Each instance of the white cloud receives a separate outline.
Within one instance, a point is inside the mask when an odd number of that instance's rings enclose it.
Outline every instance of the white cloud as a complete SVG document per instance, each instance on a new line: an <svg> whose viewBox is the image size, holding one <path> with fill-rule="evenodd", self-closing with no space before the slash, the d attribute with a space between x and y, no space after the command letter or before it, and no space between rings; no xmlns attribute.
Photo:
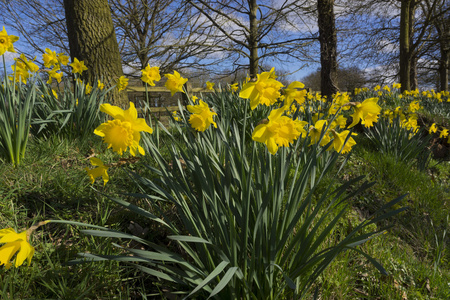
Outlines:
<svg viewBox="0 0 450 300"><path fill-rule="evenodd" d="M14 63L14 59L19 57L20 55L18 53L6 52L4 54L6 64L12 64Z"/></svg>

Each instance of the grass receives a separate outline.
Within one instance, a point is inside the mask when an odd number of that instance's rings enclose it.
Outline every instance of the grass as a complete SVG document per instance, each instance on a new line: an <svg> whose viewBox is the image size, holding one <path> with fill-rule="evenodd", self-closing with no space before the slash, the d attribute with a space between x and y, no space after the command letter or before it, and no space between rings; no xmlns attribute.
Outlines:
<svg viewBox="0 0 450 300"><path fill-rule="evenodd" d="M12 227L18 230L23 230L36 223L48 219L65 219L125 230L130 223L139 224L138 220L111 204L107 197L99 192L115 195L125 192L132 192L132 183L121 168L116 168L111 171L112 183L104 187L101 182L96 182L93 189L84 169L89 165L88 157L93 153L99 153L105 149L98 141L92 140L82 144L78 141L70 141L53 138L47 141L31 140L26 155L25 163L17 168L5 163L1 163L0 174L0 223L2 228ZM132 270L125 269L115 262L66 266L67 262L76 258L77 252L95 252L110 253L117 252L108 240L83 236L76 227L50 223L38 229L33 236L33 244L37 250L30 267L1 269L0 299L24 299L28 298L41 299L99 299L118 298L129 299L138 292L140 280ZM107 154L99 156L107 159Z"/></svg>
<svg viewBox="0 0 450 300"><path fill-rule="evenodd" d="M380 261L389 273L388 277L380 274L367 260L353 252L346 252L333 262L317 282L322 299L450 299L449 239L443 233L448 226L450 166L450 161L431 161L429 168L422 171L373 150L361 133L353 152L339 179L343 181L362 175L377 183L352 201L352 209L341 222L329 242L340 239L339 231L347 231L388 201L404 194L408 194L402 204L410 207L407 211L387 221L394 227L385 234L363 244L362 250ZM91 185L84 169L89 166L88 158L95 153L105 161L118 161L116 157L102 145L98 137L82 142L56 138L41 140L31 139L22 165L16 168L0 161L0 228L12 227L21 230L45 219L63 219L98 225L129 232L155 242L167 244L166 233L156 225L139 218L113 204L107 197L118 195L151 211L155 209L144 200L121 194L137 192L136 186L125 170L130 170L145 173L144 163L152 164L152 158L147 156L134 163L127 161L109 171L111 181L104 187L101 181ZM152 295L156 298L164 298L168 290L165 284L116 262L111 261L92 264L68 265L68 261L76 259L79 252L117 254L120 250L112 246L110 240L82 235L77 227L51 223L40 228L32 237L36 252L30 266L6 270L1 268L0 299L141 299L143 295ZM160 206L167 214L175 214L171 206ZM324 188L331 181L323 179ZM166 146L162 135L161 146ZM140 247L135 244L129 246Z"/></svg>
<svg viewBox="0 0 450 300"><path fill-rule="evenodd" d="M334 262L322 277L321 286L323 299L448 299L450 295L450 270L448 266L450 255L448 251L449 242L448 238L443 239L443 232L448 226L450 191L448 186L450 162L442 162L425 171L420 171L397 161L393 158L371 150L364 146L365 141L360 139L342 175L342 179L367 174L368 181L376 181L375 185L358 197L353 204L353 214L347 216L347 227L353 226L357 220L368 216L388 200L408 193L405 204L410 208L405 212L387 221L394 227L385 234L362 245L365 252L378 259L388 272L389 276L382 275L364 259L351 253L347 253ZM442 254L440 259L438 253Z"/></svg>

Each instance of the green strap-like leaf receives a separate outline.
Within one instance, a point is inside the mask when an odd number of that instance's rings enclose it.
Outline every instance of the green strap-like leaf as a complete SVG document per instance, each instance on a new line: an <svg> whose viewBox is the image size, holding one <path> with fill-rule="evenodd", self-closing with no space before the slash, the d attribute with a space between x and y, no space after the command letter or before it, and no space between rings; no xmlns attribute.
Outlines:
<svg viewBox="0 0 450 300"><path fill-rule="evenodd" d="M226 287L228 283L232 278L237 271L238 271L238 267L231 267L225 274L221 281L219 283L213 290L209 296L208 299L212 298L214 296L219 293L222 289Z"/></svg>
<svg viewBox="0 0 450 300"><path fill-rule="evenodd" d="M222 272L229 263L230 262L222 261L203 281L185 298L184 299L192 295L201 289Z"/></svg>
<svg viewBox="0 0 450 300"><path fill-rule="evenodd" d="M198 237L188 236L176 235L172 235L167 237L173 240L186 242L201 243L207 244L211 244L210 242L202 238Z"/></svg>

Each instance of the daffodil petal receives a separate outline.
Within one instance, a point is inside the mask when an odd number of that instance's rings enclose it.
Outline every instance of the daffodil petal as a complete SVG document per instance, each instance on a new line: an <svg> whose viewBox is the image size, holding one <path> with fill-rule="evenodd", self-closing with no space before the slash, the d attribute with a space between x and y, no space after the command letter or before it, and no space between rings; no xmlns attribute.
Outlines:
<svg viewBox="0 0 450 300"><path fill-rule="evenodd" d="M100 106L100 111L106 113L114 118L117 118L122 119L124 116L124 110L117 106L114 106L110 104L106 103L101 105Z"/></svg>
<svg viewBox="0 0 450 300"><path fill-rule="evenodd" d="M93 157L89 159L91 160L90 161L93 166L102 166L104 165L102 161L98 158L97 157Z"/></svg>
<svg viewBox="0 0 450 300"><path fill-rule="evenodd" d="M6 266L8 266L9 265L11 260L14 255L20 248L20 242L18 241L14 241L16 242L11 242L6 244L1 247L0 248L0 265L2 264Z"/></svg>
<svg viewBox="0 0 450 300"><path fill-rule="evenodd" d="M256 86L256 83L252 82L251 82L244 84L244 85L241 90L239 94L239 97L246 99L250 98L250 96L253 92Z"/></svg>
<svg viewBox="0 0 450 300"><path fill-rule="evenodd" d="M34 248L26 241L21 241L20 244L20 250L17 255L15 259L15 266L17 267L23 264L23 263L27 257L30 262L34 252Z"/></svg>
<svg viewBox="0 0 450 300"><path fill-rule="evenodd" d="M137 111L133 102L130 102L129 105L130 105L129 109L125 110L123 113L123 118L124 121L128 121L132 123L134 123L134 122L138 117Z"/></svg>
<svg viewBox="0 0 450 300"><path fill-rule="evenodd" d="M142 131L147 132L151 134L152 134L153 130L150 126L149 127L143 118L138 118L140 119L135 120L132 127L133 129L133 130L141 132L139 131Z"/></svg>

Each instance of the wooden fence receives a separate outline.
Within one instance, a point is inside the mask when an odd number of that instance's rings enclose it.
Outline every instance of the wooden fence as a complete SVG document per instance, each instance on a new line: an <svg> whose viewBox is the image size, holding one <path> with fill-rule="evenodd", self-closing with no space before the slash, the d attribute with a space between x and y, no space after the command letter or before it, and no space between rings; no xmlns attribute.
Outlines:
<svg viewBox="0 0 450 300"><path fill-rule="evenodd" d="M135 103L136 108L141 115L146 118L150 116L143 116L145 104L146 101L153 116L160 120L167 119L169 115L174 111L178 111L179 109L178 102L182 103L183 106L187 104L187 97L185 93L177 92L172 96L169 90L164 87L157 87L149 86L146 88L143 86L128 86L126 90L129 100ZM186 90L190 97L194 95L201 98L201 94L213 92L205 88L193 88L189 85L187 85Z"/></svg>
<svg viewBox="0 0 450 300"><path fill-rule="evenodd" d="M134 102L137 106L139 103L148 102L149 107L169 107L174 106L178 107L178 102L185 104L187 103L186 93L177 92L172 96L170 92L167 88L163 87L155 87L151 86L146 88L143 86L128 86L126 90L129 100ZM195 95L200 98L201 94L213 92L205 88L193 88L188 85L187 84L186 89L187 93L191 96Z"/></svg>

